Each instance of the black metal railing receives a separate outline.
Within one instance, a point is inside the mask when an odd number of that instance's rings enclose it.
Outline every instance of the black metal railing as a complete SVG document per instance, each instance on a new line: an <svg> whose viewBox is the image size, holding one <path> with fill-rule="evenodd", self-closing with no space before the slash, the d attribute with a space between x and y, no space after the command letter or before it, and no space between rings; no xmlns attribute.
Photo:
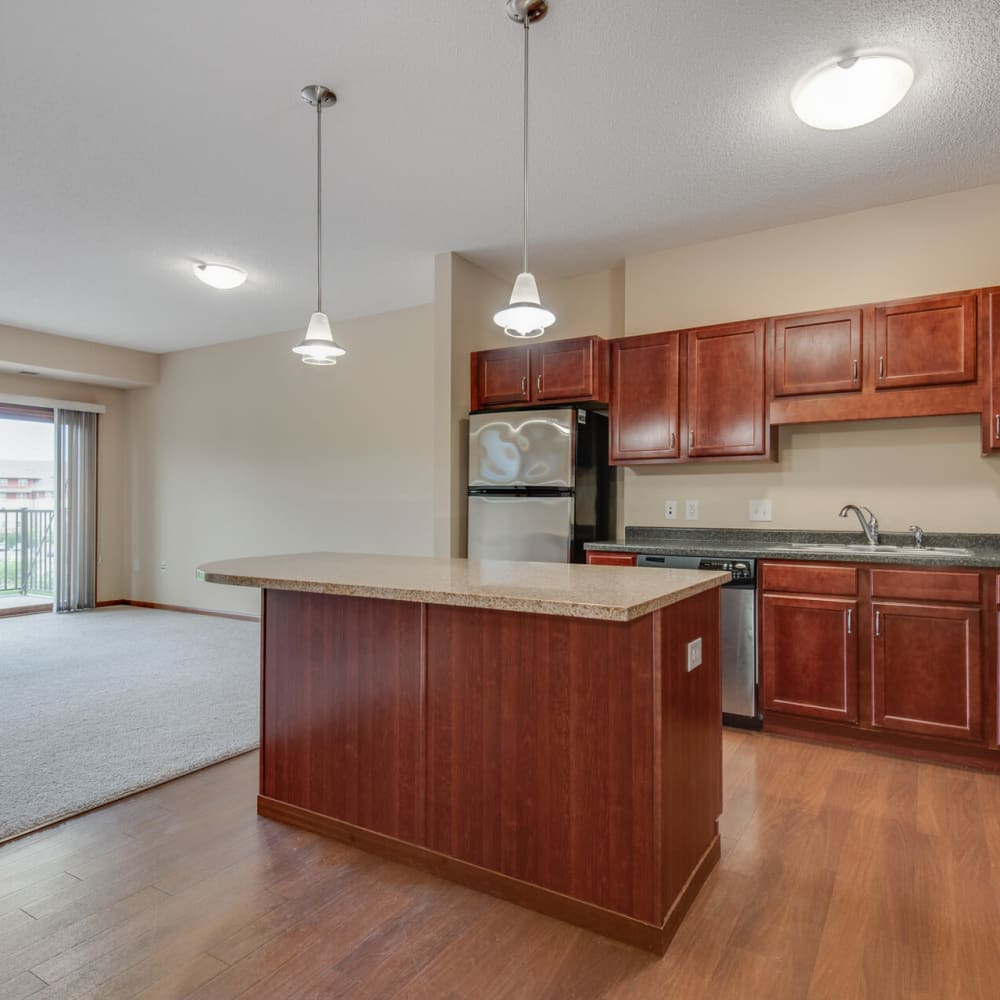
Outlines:
<svg viewBox="0 0 1000 1000"><path fill-rule="evenodd" d="M0 509L0 597L14 594L52 596L54 592L55 535L55 514L54 510Z"/></svg>

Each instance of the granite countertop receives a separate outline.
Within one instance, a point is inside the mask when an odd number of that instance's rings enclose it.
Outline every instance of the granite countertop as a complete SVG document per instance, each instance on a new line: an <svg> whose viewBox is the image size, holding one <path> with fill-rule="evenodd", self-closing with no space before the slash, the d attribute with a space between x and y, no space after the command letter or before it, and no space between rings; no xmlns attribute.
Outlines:
<svg viewBox="0 0 1000 1000"><path fill-rule="evenodd" d="M470 560L441 558L333 553L304 553L244 558L208 563L197 568L197 577L204 582L338 595L367 597L615 621L630 621L730 581L729 574L712 571L668 570L655 574L617 568L567 564Z"/></svg>
<svg viewBox="0 0 1000 1000"><path fill-rule="evenodd" d="M865 539L861 532L804 531L730 528L670 528L626 526L624 540L586 543L586 550L735 558L777 559L803 561L846 562L928 567L1000 568L1000 535L963 533L927 533L924 546L967 549L969 554L903 554L864 545ZM885 533L881 534L883 544L912 548L912 536L908 533ZM820 550L795 547L804 544L845 544L865 547L840 551Z"/></svg>

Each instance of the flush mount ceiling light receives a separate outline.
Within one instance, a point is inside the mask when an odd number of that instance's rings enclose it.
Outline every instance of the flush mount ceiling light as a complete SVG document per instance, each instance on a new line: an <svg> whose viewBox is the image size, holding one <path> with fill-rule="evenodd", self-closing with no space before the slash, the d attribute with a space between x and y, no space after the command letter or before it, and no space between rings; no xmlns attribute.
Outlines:
<svg viewBox="0 0 1000 1000"><path fill-rule="evenodd" d="M829 61L809 73L793 88L791 100L794 111L803 122L815 128L825 130L844 130L867 124L885 115L900 102L909 90L914 80L914 67L901 56L883 52L869 52Z"/></svg>
<svg viewBox="0 0 1000 1000"><path fill-rule="evenodd" d="M522 235L522 271L516 278L508 307L495 314L494 321L509 336L520 339L539 338L557 319L552 312L542 307L535 278L528 268L527 234L528 222L528 122L529 100L529 25L542 19L548 11L547 0L506 0L506 11L510 19L523 26L524 54L523 77L523 141L522 174L523 196Z"/></svg>
<svg viewBox="0 0 1000 1000"><path fill-rule="evenodd" d="M322 110L336 103L337 99L333 91L322 85L309 85L300 91L301 98L316 109L316 135L317 139L316 174L316 311L312 313L304 338L293 350L305 364L320 366L335 365L337 357L345 355L346 351L334 341L328 317L323 311L322 304Z"/></svg>
<svg viewBox="0 0 1000 1000"><path fill-rule="evenodd" d="M241 286L247 279L247 272L241 268L224 264L195 262L193 266L193 271L196 277L205 284L217 289L226 290Z"/></svg>

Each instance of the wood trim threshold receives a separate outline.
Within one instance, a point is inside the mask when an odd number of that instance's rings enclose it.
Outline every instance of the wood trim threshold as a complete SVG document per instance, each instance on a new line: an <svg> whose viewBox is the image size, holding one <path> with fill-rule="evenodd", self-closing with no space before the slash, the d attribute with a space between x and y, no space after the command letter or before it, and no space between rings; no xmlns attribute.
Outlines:
<svg viewBox="0 0 1000 1000"><path fill-rule="evenodd" d="M393 861L406 864L431 874L659 955L664 953L702 885L721 856L720 837L716 835L671 907L663 924L659 926L511 877L447 855L259 794L257 804L258 815L332 838Z"/></svg>
<svg viewBox="0 0 1000 1000"><path fill-rule="evenodd" d="M123 599L103 601L96 602L96 607L121 606L129 606L208 616L243 621L260 622L260 616L248 614L222 612L191 607Z"/></svg>
<svg viewBox="0 0 1000 1000"><path fill-rule="evenodd" d="M991 772L1000 772L1000 752L974 743L966 744L939 738L919 736L885 730L862 729L854 725L824 720L816 720L768 712L764 717L763 732L777 736L830 744L857 751L932 762L937 764Z"/></svg>
<svg viewBox="0 0 1000 1000"><path fill-rule="evenodd" d="M48 613L53 612L53 603L32 605L0 609L0 618L12 617L35 614Z"/></svg>

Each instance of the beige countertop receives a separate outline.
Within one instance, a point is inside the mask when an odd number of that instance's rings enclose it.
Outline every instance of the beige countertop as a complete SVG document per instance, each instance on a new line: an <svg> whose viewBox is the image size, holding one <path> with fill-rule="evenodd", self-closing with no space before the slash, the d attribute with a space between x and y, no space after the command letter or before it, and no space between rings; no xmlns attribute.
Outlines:
<svg viewBox="0 0 1000 1000"><path fill-rule="evenodd" d="M196 569L198 579L211 583L398 600L627 622L730 581L730 574L712 571L645 569L568 564L470 560L424 557L315 552L242 558L204 564Z"/></svg>

